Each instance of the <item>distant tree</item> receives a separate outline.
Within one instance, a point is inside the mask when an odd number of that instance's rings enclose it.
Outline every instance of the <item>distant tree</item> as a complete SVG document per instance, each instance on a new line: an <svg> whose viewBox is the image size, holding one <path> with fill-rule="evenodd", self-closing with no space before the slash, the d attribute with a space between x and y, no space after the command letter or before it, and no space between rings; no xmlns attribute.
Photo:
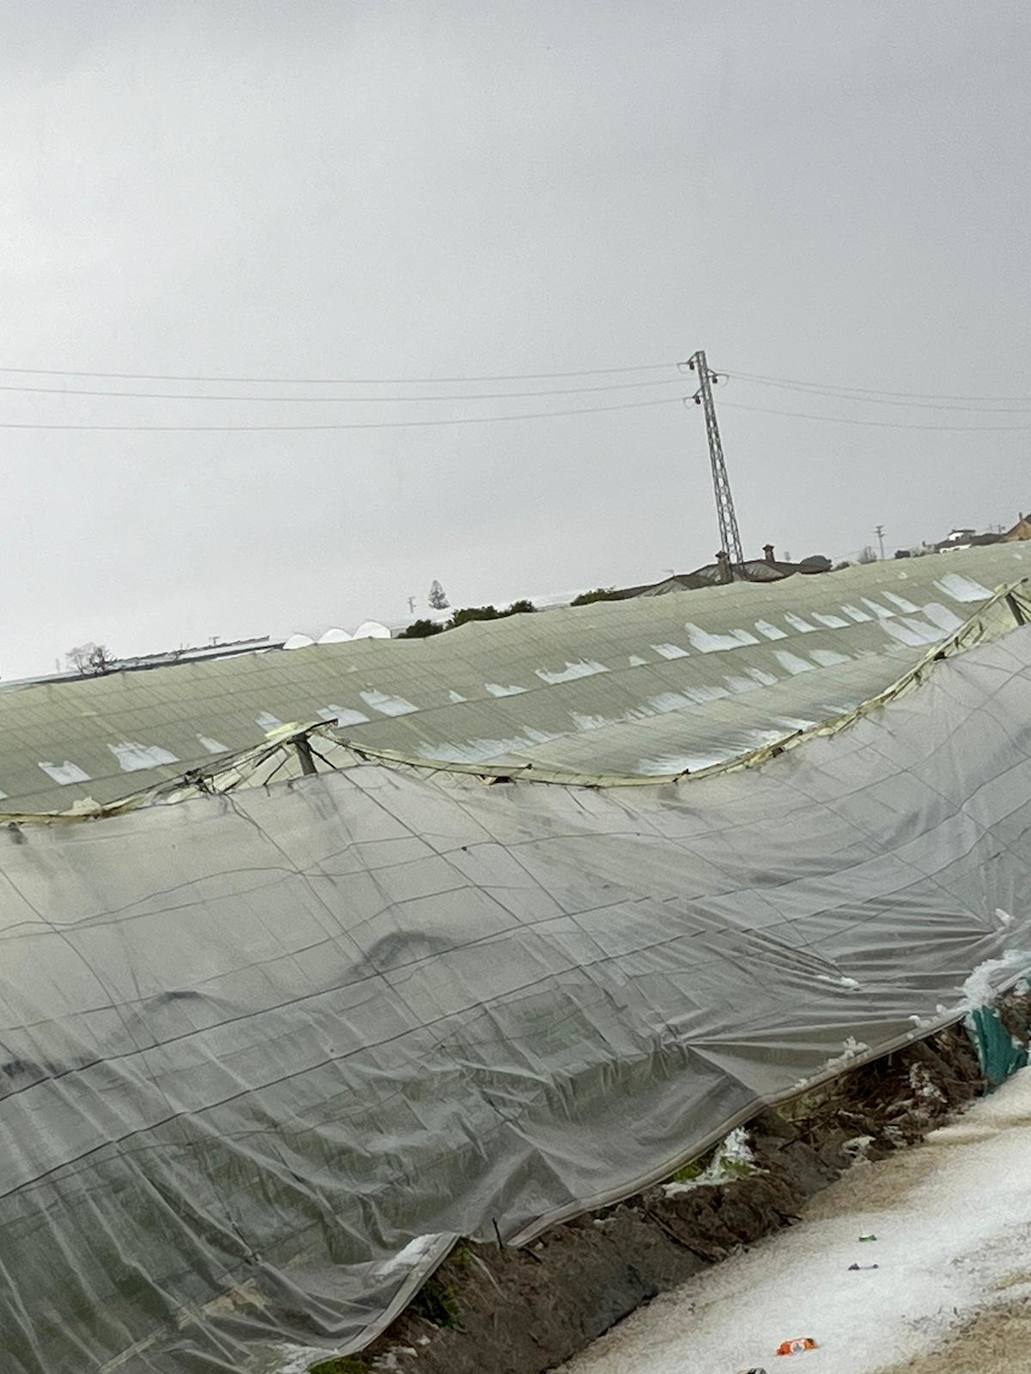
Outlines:
<svg viewBox="0 0 1031 1374"><path fill-rule="evenodd" d="M529 599L520 599L513 602L501 615L511 615L529 613L535 613L537 608Z"/></svg>
<svg viewBox="0 0 1031 1374"><path fill-rule="evenodd" d="M427 619L418 619L397 634L397 638L420 638L427 637L441 633L445 627L434 621Z"/></svg>
<svg viewBox="0 0 1031 1374"><path fill-rule="evenodd" d="M438 580L434 580L428 594L428 602L431 608L438 611L448 608L450 604L443 588L441 584Z"/></svg>
<svg viewBox="0 0 1031 1374"><path fill-rule="evenodd" d="M501 614L493 604L480 607L469 607L456 610L448 623L447 628L455 628L463 624L473 621L493 620L498 618Z"/></svg>
<svg viewBox="0 0 1031 1374"><path fill-rule="evenodd" d="M847 560L843 560L834 565L833 571L838 571L846 569L853 565Z"/></svg>
<svg viewBox="0 0 1031 1374"><path fill-rule="evenodd" d="M576 606L588 605L597 602L618 599L618 595L613 588L597 588L580 594L572 600L571 605Z"/></svg>
<svg viewBox="0 0 1031 1374"><path fill-rule="evenodd" d="M90 642L69 649L66 658L67 664L82 675L101 675L110 671L113 666L114 660L106 646Z"/></svg>
<svg viewBox="0 0 1031 1374"><path fill-rule="evenodd" d="M859 564L866 565L871 564L877 561L877 557L876 553L872 547L868 545L859 553L857 560Z"/></svg>

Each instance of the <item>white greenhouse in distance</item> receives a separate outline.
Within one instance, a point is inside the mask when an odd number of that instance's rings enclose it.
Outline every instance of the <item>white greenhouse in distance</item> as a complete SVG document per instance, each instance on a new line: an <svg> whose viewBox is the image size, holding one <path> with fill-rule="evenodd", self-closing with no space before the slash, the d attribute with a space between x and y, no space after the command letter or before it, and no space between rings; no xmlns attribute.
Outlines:
<svg viewBox="0 0 1031 1374"><path fill-rule="evenodd" d="M368 638L387 639L391 638L391 631L386 625L378 621L365 620L353 632L349 632L341 627L337 626L330 627L320 634L317 639L308 634L300 632L289 635L282 643L282 649L291 650L321 645L346 642Z"/></svg>

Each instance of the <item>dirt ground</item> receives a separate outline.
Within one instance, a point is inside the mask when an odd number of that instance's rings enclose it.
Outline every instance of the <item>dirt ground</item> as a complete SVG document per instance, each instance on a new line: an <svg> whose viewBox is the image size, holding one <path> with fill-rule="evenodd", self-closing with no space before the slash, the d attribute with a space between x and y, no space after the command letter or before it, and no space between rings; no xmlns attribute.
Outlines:
<svg viewBox="0 0 1031 1374"><path fill-rule="evenodd" d="M953 1337L932 1353L919 1356L884 1370L882 1374L1031 1374L1031 1296L1020 1300L993 1307L979 1314ZM1023 1276L1025 1281L1031 1280L1029 1273Z"/></svg>

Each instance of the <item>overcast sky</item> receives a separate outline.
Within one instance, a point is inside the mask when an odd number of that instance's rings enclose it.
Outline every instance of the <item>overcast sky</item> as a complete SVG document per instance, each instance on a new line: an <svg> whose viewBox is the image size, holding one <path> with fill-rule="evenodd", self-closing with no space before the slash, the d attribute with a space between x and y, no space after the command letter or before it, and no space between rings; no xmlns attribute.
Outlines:
<svg viewBox="0 0 1031 1374"><path fill-rule="evenodd" d="M1026 398L1027 409L998 414L855 402L732 380L716 392L745 548L852 554L884 523L889 550L966 524L1009 523L1031 505L1029 340L1031 28L1026 2L666 0L467 0L320 0L8 0L0 5L1 367L258 378L415 378L561 372L675 362L704 347L714 368L906 394ZM6 579L0 665L3 678L51 668L72 644L95 638L123 655L209 639L399 619L438 577L455 605L652 578L709 561L718 545L701 412L676 402L691 384L670 370L475 386L209 385L0 373L3 385L304 396L414 395L657 384L536 399L356 404L91 398L0 391L0 418L8 424L279 425L450 418L670 399L670 404L545 419L424 428L195 433L6 429L0 434ZM880 421L852 426L757 413L738 405ZM969 424L971 432L883 427Z"/></svg>

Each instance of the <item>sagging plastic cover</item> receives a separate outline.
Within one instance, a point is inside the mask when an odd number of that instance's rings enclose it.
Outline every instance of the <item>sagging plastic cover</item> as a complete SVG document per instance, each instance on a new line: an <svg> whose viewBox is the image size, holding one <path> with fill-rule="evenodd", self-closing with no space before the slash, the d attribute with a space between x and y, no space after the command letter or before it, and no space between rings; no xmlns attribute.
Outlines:
<svg viewBox="0 0 1031 1374"><path fill-rule="evenodd" d="M611 790L483 781L376 765L60 827L7 826L0 889L0 1337L5 1374L209 1374L213 1371L291 1371L368 1342L458 1235L523 1241L549 1222L620 1197L667 1173L759 1108L948 1020L1031 964L1031 627L939 665L921 688L760 768L682 784Z"/></svg>

